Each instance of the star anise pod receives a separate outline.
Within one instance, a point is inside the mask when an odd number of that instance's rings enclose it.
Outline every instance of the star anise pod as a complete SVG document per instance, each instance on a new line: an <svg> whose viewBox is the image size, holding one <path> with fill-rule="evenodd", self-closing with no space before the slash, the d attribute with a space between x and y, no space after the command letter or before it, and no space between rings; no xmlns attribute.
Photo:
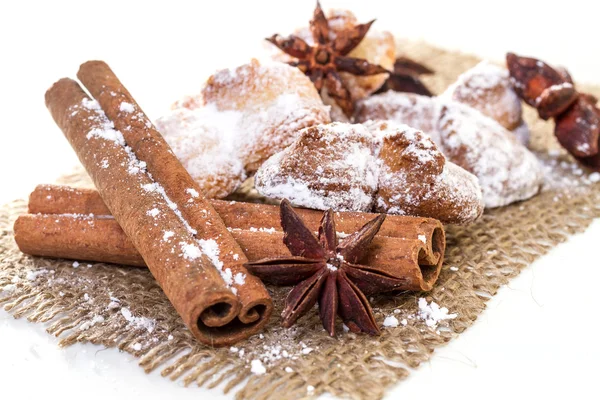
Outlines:
<svg viewBox="0 0 600 400"><path fill-rule="evenodd" d="M430 97L434 95L432 93L419 78L422 75L429 75L434 73L434 71L423 65L407 57L400 57L395 60L394 69L384 84L376 93L382 93L390 90L400 92L413 93Z"/></svg>
<svg viewBox="0 0 600 400"><path fill-rule="evenodd" d="M309 77L319 92L325 87L328 93L341 108L347 116L352 116L354 109L354 104L350 92L340 77L339 72L345 72L359 76L369 76L389 72L383 67L370 63L366 60L347 56L352 50L358 46L368 31L374 20L364 24L360 24L351 29L336 33L334 38L332 38L328 20L325 16L318 1L313 17L309 25L314 42L313 46L297 36L293 35L285 37L276 34L266 39L287 54L297 59L288 64L297 67Z"/></svg>
<svg viewBox="0 0 600 400"><path fill-rule="evenodd" d="M283 200L281 204L281 223L285 234L283 239L292 256L283 258L266 259L245 264L247 269L262 280L277 285L296 285L287 296L282 316L284 327L290 327L318 301L320 318L324 327L331 336L335 336L335 320L337 314L352 332L365 332L374 335L380 333L370 306L364 292L369 294L393 291L404 282L374 268L357 264L365 253L385 219L385 214L380 215L369 222L356 232L339 241L336 232L333 210L329 209L323 214L317 238L294 211L289 201Z"/></svg>

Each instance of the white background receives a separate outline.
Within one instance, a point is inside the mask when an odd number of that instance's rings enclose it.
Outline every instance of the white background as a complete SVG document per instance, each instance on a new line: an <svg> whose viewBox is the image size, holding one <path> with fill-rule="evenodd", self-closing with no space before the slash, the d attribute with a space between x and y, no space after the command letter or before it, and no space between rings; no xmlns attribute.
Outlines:
<svg viewBox="0 0 600 400"><path fill-rule="evenodd" d="M276 32L284 34L309 21L315 3L310 1L127 2L123 1L67 2L0 2L0 203L26 194L38 183L50 182L77 164L76 158L44 107L44 91L59 77L74 76L80 63L90 59L102 59L108 62L152 119L162 114L180 95L197 93L204 78L214 70L242 63L262 51L262 38ZM390 392L389 397L497 398L564 395L594 398L600 353L597 339L599 325L595 292L599 276L598 262L590 251L600 236L600 222L596 220L590 229L535 263L498 294L474 326L439 352L406 381ZM507 50L537 56L555 64L567 65L577 80L600 83L599 9L592 1L553 2L549 1L345 1L323 0L323 8L344 6L355 11L361 21L377 17L376 28L389 30L400 36L417 39L501 61ZM16 398L57 397L58 390L67 398L170 398L221 397L218 392L184 388L154 375L146 376L129 355L82 344L65 350L57 348L55 339L45 334L42 326L14 320L0 309L0 390Z"/></svg>

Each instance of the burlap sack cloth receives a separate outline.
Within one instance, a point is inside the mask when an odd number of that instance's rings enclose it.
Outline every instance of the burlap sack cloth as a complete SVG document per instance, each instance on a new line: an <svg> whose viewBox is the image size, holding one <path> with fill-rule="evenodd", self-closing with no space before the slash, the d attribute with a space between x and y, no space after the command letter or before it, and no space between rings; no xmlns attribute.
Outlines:
<svg viewBox="0 0 600 400"><path fill-rule="evenodd" d="M279 306L263 335L254 337L236 347L216 350L201 345L194 340L148 271L141 269L31 258L20 253L13 240L12 225L16 216L27 209L24 199L3 207L0 214L0 304L14 316L45 324L48 332L61 338L61 346L86 341L120 349L139 357L141 367L148 371L160 368L163 376L189 384L197 384L237 391L237 398L300 398L326 392L351 398L381 398L388 387L406 377L410 369L429 359L434 349L455 337L472 324L484 308L487 300L522 269L572 234L583 231L593 219L600 217L600 184L578 184L586 176L572 167L571 160L563 155L549 161L548 150L559 148L551 134L551 124L540 121L531 109L527 109L527 119L533 134L532 147L543 158L547 174L547 189L533 199L486 213L478 223L468 227L448 227L448 246L444 268L436 288L428 294L408 293L393 297L383 296L372 299L377 321L381 324L386 316L393 315L408 322L396 328L384 328L380 337L342 333L331 339L322 328L315 309L294 328L287 330L280 328L278 316L287 289L272 288L275 304ZM474 57L440 50L421 43L398 43L401 52L435 69L438 73L426 83L439 94L463 72L480 61ZM424 296L458 316L430 329L418 315L417 299ZM80 172L62 181L71 184L89 184L88 178ZM267 372L259 376L251 372L252 360L261 360ZM245 188L237 197L253 198L253 192ZM600 88L580 88L599 96Z"/></svg>

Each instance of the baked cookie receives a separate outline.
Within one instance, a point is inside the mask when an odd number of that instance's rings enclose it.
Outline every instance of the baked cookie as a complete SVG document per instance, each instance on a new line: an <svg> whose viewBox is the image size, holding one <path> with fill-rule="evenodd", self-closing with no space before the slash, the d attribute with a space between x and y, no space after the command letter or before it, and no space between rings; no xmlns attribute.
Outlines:
<svg viewBox="0 0 600 400"><path fill-rule="evenodd" d="M387 92L361 101L357 106L355 118L358 123L370 120L391 120L397 123L405 123L430 134L432 139L449 160L477 176L483 191L483 196L486 207L498 207L529 198L538 193L542 180L541 168L535 156L530 152L507 130L497 122L469 106L442 98L431 98L417 95L394 92Z"/></svg>
<svg viewBox="0 0 600 400"><path fill-rule="evenodd" d="M269 157L292 143L302 128L330 121L329 108L325 106L310 80L298 69L282 63L273 63L262 65L256 60L232 70L222 70L211 76L198 96L184 98L173 105L171 113L158 119L156 125L183 164L205 192L206 197L223 198L232 192Z"/></svg>
<svg viewBox="0 0 600 400"><path fill-rule="evenodd" d="M520 99L513 89L509 79L509 74L507 70L482 60L482 62L460 75L456 82L449 86L440 97L466 104L498 122L502 126L511 131L519 127L522 123L522 108Z"/></svg>
<svg viewBox="0 0 600 400"><path fill-rule="evenodd" d="M476 177L461 168L449 163L428 136L410 127L389 122L377 121L364 124L335 123L315 126L303 130L300 136L293 144L264 163L255 175L255 184L258 191L265 196L280 199L286 198L296 205L310 208L359 211L375 211L401 215L410 215L436 218L446 223L466 224L478 218L483 210L482 195Z"/></svg>

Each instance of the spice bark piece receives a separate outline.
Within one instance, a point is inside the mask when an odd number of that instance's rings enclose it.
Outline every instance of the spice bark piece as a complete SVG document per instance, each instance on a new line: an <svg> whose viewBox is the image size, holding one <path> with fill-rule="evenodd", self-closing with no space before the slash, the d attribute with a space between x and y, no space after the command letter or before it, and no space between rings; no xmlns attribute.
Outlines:
<svg viewBox="0 0 600 400"><path fill-rule="evenodd" d="M218 253L218 263L222 263L222 271L230 270L231 276L247 276L247 279L234 279L230 285L236 289L241 308L237 317L241 323L247 325L243 328L248 335L258 332L266 324L272 310L272 301L263 284L247 274L242 264L246 261L238 245L228 232L224 223L204 195L198 185L182 165L162 136L143 112L137 103L106 63L99 61L90 61L81 65L77 77L95 98L119 131L123 134L125 141L139 160L146 163L146 168L156 181L161 183L167 196L195 232L196 239L207 241L216 248L212 250Z"/></svg>
<svg viewBox="0 0 600 400"><path fill-rule="evenodd" d="M508 68L514 83L515 92L529 105L535 107L538 111L540 118L546 120L559 115L567 109L577 98L577 94L569 76L559 72L540 60L532 58L518 56L512 53L507 53L506 59Z"/></svg>
<svg viewBox="0 0 600 400"><path fill-rule="evenodd" d="M351 118L354 108L354 102L350 91L340 76L340 72L345 72L357 76L370 76L390 72L384 68L371 63L364 59L349 57L348 54L360 44L374 21L364 24L358 24L349 29L337 32L332 39L329 23L323 12L318 1L313 18L310 22L310 29L314 43L310 44L296 35L284 37L277 34L265 39L296 60L288 63L297 67L309 77L319 92L326 88L328 95L339 105L346 116Z"/></svg>
<svg viewBox="0 0 600 400"><path fill-rule="evenodd" d="M42 184L37 186L29 197L28 210L29 214L81 214L86 215L93 214L100 217L110 215L109 211L96 190L84 188L76 188L67 186ZM216 200L210 201L230 230L271 231L282 231L280 224L280 211L278 206L266 204ZM444 244L442 224L437 220L430 218L400 216L388 215L380 229L379 236L395 237L412 240L422 238L425 243L432 244L439 242L435 237L440 234L440 246L435 247L443 251ZM352 232L357 230L378 214L355 212L336 212L336 225L339 232ZM294 210L314 233L319 229L322 211L300 208ZM432 250L428 252L427 259L434 257L437 261L437 250Z"/></svg>
<svg viewBox="0 0 600 400"><path fill-rule="evenodd" d="M237 317L240 307L238 299L224 281L214 259L203 251L183 219L176 214L162 191L144 189L162 187L145 172L142 163L127 146L121 134L103 112L97 102L90 99L74 80L62 79L54 84L46 93L46 104L57 124L61 129L79 157L107 206L141 255L163 290L185 323L197 339L206 344L218 346L234 343L249 336L256 325L239 324ZM169 232L169 239L165 240L165 232Z"/></svg>
<svg viewBox="0 0 600 400"><path fill-rule="evenodd" d="M281 204L281 223L285 233L283 240L293 257L281 258L270 258L246 264L249 270L263 280L296 285L287 296L282 317L282 324L287 327L292 325L319 301L319 314L324 327L331 336L335 336L335 315L339 315L346 325L354 332L363 332L375 335L379 330L367 299L360 289L364 287L373 293L397 290L403 285L405 279L392 277L377 269L358 264L362 259L367 249L380 228L386 216L382 214L365 224L361 229L338 242L333 210L329 209L323 214L317 238L294 211L289 201L283 200Z"/></svg>
<svg viewBox="0 0 600 400"><path fill-rule="evenodd" d="M398 57L395 61L393 70L384 84L376 93L382 93L388 91L388 90L400 92L413 93L430 97L434 95L432 93L420 79L420 75L430 75L435 72L426 66L415 61L407 57Z"/></svg>
<svg viewBox="0 0 600 400"><path fill-rule="evenodd" d="M144 262L116 221L111 217L95 191L48 185L39 185L30 197L29 209L31 213L18 218L14 226L16 242L22 251L31 255L142 266ZM443 261L445 246L444 230L439 221L422 218L388 216L370 246L362 263L386 272L390 276L406 279L402 290L428 291L432 288L439 274ZM218 212L226 217L230 231L250 261L273 257L291 257L283 241L283 233L279 224L279 207L246 203L219 202ZM353 232L377 215L357 213L335 213L338 232ZM318 231L322 213L314 210L296 209L313 233ZM248 209L259 226L240 228L244 224L234 225L248 214ZM384 231L397 237L383 236ZM278 229L266 227L276 225Z"/></svg>

